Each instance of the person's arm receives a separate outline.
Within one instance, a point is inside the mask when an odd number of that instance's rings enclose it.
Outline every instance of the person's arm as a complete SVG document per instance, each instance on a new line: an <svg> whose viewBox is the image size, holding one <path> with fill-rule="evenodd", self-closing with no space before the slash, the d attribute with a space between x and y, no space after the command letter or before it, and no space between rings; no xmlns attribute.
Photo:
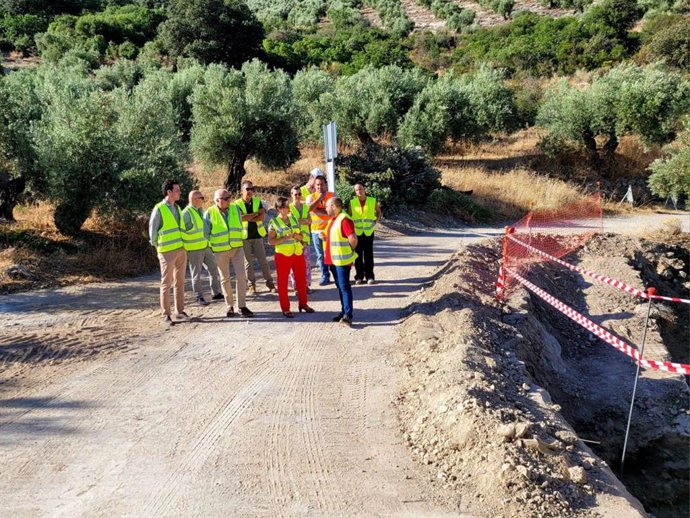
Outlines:
<svg viewBox="0 0 690 518"><path fill-rule="evenodd" d="M276 245L280 244L280 239L277 238L277 235L275 231L272 227L269 227L268 234L268 244L272 246L276 246Z"/></svg>
<svg viewBox="0 0 690 518"><path fill-rule="evenodd" d="M152 246L157 247L158 230L161 228L162 220L159 209L155 206L150 217L149 228L149 232L150 242Z"/></svg>
<svg viewBox="0 0 690 518"><path fill-rule="evenodd" d="M314 198L314 201L309 203L309 211L314 213L318 215L326 215L326 211L322 209L317 209L318 204L322 201L325 196L325 193L320 193L319 196L311 195L310 199Z"/></svg>
<svg viewBox="0 0 690 518"><path fill-rule="evenodd" d="M193 226L190 211L183 211L182 213L183 223L183 227L185 231L189 231Z"/></svg>
<svg viewBox="0 0 690 518"><path fill-rule="evenodd" d="M357 247L358 241L355 231L354 223L349 219L344 219L341 225L341 231L347 238L350 245L353 250Z"/></svg>
<svg viewBox="0 0 690 518"><path fill-rule="evenodd" d="M379 204L376 200L375 207L376 219L376 223L380 222L380 221L382 218L382 212Z"/></svg>
<svg viewBox="0 0 690 518"><path fill-rule="evenodd" d="M210 220L210 216L208 211L205 211L205 212L202 218L203 222L203 229L204 235L206 240L210 239L210 237L212 225Z"/></svg>

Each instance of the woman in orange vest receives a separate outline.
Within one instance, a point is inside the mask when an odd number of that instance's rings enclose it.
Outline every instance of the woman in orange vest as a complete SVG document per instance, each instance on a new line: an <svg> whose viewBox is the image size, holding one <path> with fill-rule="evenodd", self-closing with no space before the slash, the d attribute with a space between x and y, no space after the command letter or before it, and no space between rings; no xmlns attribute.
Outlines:
<svg viewBox="0 0 690 518"><path fill-rule="evenodd" d="M282 314L287 318L293 318L294 314L290 310L290 302L288 294L288 280L291 270L294 276L298 298L298 306L299 312L313 313L315 311L308 304L306 280L306 265L303 253L303 237L298 220L290 214L289 200L283 196L276 199L275 208L279 215L271 220L268 229L268 244L275 246L275 265L277 277L277 288Z"/></svg>

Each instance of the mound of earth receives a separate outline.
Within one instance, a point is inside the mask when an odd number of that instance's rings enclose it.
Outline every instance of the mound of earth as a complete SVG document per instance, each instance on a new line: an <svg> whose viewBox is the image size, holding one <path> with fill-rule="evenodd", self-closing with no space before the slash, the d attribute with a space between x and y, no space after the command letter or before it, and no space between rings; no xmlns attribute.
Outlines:
<svg viewBox="0 0 690 518"><path fill-rule="evenodd" d="M645 516L645 509L628 488L657 516L671 516L687 505L689 436L688 388L681 377L644 370L638 388L627 458L626 489L608 465L618 468L635 370L632 360L579 327L518 287L504 306L494 301L493 292L500 259L499 241L472 246L455 254L429 285L421 289L400 329L395 358L407 377L396 404L403 434L415 459L425 466L434 482L450 490L456 496L458 511L483 516ZM683 297L686 282L678 272L687 270L687 243L654 243L632 238L599 236L568 260L623 280L643 290L648 277L665 294ZM529 279L632 344L638 343L647 304L607 286L597 286L567 270L544 265L530 272ZM687 309L684 320L656 303L646 341L645 358L688 362L669 351L666 342L682 341L688 332Z"/></svg>

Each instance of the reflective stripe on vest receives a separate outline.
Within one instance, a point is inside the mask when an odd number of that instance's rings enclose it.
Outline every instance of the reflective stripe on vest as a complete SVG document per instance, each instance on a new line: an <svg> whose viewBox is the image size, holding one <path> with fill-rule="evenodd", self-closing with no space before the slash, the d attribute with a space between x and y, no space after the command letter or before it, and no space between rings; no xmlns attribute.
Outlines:
<svg viewBox="0 0 690 518"><path fill-rule="evenodd" d="M182 211L183 214L189 214L192 224L192 228L189 230L183 230L182 235L182 239L184 244L184 248L188 251L204 250L208 246L208 242L204 235L203 221L198 212L193 206L189 205Z"/></svg>
<svg viewBox="0 0 690 518"><path fill-rule="evenodd" d="M213 252L218 252L227 251L234 248L238 248L242 246L242 240L243 232L239 207L230 204L228 208L228 213L227 224L219 208L215 205L207 210L210 216L211 226L211 232L209 242Z"/></svg>
<svg viewBox="0 0 690 518"><path fill-rule="evenodd" d="M292 202L290 205L290 209L292 216L298 220L303 219L309 219L309 206L303 203L301 207L303 212L301 214L294 204ZM311 244L310 225L306 224L299 227L303 235L304 239L303 243L307 245Z"/></svg>
<svg viewBox="0 0 690 518"><path fill-rule="evenodd" d="M342 221L345 219L352 219L346 214L342 212L335 218L330 220L326 228L326 233L329 240L329 245L331 260L334 266L344 266L352 264L358 255L352 249L347 238L342 235Z"/></svg>
<svg viewBox="0 0 690 518"><path fill-rule="evenodd" d="M328 223L329 223L330 217L326 215L318 215L311 211L311 232L317 232L322 230L326 228ZM329 199L333 197L333 193L329 191L325 194L324 198L320 204L319 203L319 208L325 210L326 203ZM312 196L317 197L321 194L315 192Z"/></svg>
<svg viewBox="0 0 690 518"><path fill-rule="evenodd" d="M286 237L287 234L293 232L300 232L300 228L297 220L293 216L289 216L289 225L284 222L281 217L277 217L272 220L272 225L278 239L279 238ZM298 241L294 239L287 239L286 241L275 246L275 252L287 256L298 255L302 255L303 251L303 245Z"/></svg>
<svg viewBox="0 0 690 518"><path fill-rule="evenodd" d="M182 211L176 206L179 218L179 224L176 220L168 205L163 201L156 205L162 219L162 224L158 232L157 243L157 251L160 253L166 253L183 247L182 233L180 227L182 220Z"/></svg>
<svg viewBox="0 0 690 518"><path fill-rule="evenodd" d="M267 231L264 226L262 221L256 222L258 232L261 238L267 236ZM252 201L252 212L256 213L259 211L261 203L259 198L253 196ZM246 215L247 213L245 202L241 198L235 201L236 206L238 206L242 213L242 214ZM248 232L248 221L242 221L243 229L243 238L247 240Z"/></svg>
<svg viewBox="0 0 690 518"><path fill-rule="evenodd" d="M373 234L376 221L376 214L375 210L376 202L375 198L371 197L366 197L364 208L361 205L361 201L357 197L350 200L350 210L355 226L355 231L358 236L364 234L369 237Z"/></svg>

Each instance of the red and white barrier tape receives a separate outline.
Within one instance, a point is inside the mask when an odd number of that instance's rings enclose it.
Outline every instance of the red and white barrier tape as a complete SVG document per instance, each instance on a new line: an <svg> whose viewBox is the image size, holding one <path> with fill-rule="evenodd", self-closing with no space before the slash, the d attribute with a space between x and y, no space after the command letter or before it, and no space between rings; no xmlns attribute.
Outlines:
<svg viewBox="0 0 690 518"><path fill-rule="evenodd" d="M641 367L654 369L669 372L690 375L690 365L668 362L659 362L641 358L639 352L634 348L622 340L596 324L548 293L531 283L512 270L506 271L524 286L549 304L568 317L606 342L635 360Z"/></svg>
<svg viewBox="0 0 690 518"><path fill-rule="evenodd" d="M508 239L546 258L556 262L574 271L578 272L627 292L641 298L648 299L664 300L666 301L690 304L690 299L687 299L650 294L607 276L598 274L570 264L526 243L523 242L511 235L507 235Z"/></svg>

